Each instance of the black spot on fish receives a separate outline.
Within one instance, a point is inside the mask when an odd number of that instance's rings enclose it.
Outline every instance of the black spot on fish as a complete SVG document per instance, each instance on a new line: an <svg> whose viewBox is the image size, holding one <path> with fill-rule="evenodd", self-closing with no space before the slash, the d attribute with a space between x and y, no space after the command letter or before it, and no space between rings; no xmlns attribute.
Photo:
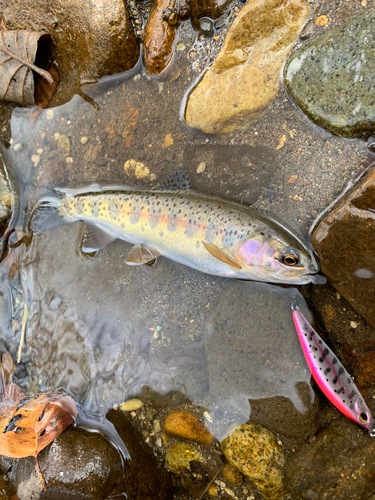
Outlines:
<svg viewBox="0 0 375 500"><path fill-rule="evenodd" d="M342 386L341 388L337 390L337 394L340 394L344 392L344 388Z"/></svg>
<svg viewBox="0 0 375 500"><path fill-rule="evenodd" d="M126 226L123 224L121 224L121 227L124 228Z"/></svg>
<svg viewBox="0 0 375 500"><path fill-rule="evenodd" d="M354 389L348 396L348 397L350 400L355 396L356 392Z"/></svg>
<svg viewBox="0 0 375 500"><path fill-rule="evenodd" d="M340 377L344 372L345 371L343 367L340 367L337 373L338 377Z"/></svg>
<svg viewBox="0 0 375 500"><path fill-rule="evenodd" d="M349 376L347 379L347 381L348 385L352 384L352 380Z"/></svg>
<svg viewBox="0 0 375 500"><path fill-rule="evenodd" d="M355 406L352 404L349 405L350 410L354 410Z"/></svg>
<svg viewBox="0 0 375 500"><path fill-rule="evenodd" d="M338 362L337 358L335 358L332 360L332 364L336 364Z"/></svg>
<svg viewBox="0 0 375 500"><path fill-rule="evenodd" d="M322 344L322 340L320 338L319 341L318 341L321 346Z"/></svg>
<svg viewBox="0 0 375 500"><path fill-rule="evenodd" d="M324 374L327 374L331 372L331 368L327 368L324 372Z"/></svg>
<svg viewBox="0 0 375 500"><path fill-rule="evenodd" d="M330 351L326 348L325 348L320 358L319 359L320 362L323 362L328 354L329 352Z"/></svg>
<svg viewBox="0 0 375 500"><path fill-rule="evenodd" d="M264 236L266 234L264 232L260 232L260 235ZM239 219L238 218L238 220L239 220Z"/></svg>
<svg viewBox="0 0 375 500"><path fill-rule="evenodd" d="M338 381L338 377L336 376L332 381L333 384L335 385Z"/></svg>

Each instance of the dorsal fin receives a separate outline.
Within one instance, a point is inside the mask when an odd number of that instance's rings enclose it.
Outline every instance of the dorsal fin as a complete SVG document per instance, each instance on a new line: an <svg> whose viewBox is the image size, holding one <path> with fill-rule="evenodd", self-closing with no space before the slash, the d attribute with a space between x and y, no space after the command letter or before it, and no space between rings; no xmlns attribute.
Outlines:
<svg viewBox="0 0 375 500"><path fill-rule="evenodd" d="M188 190L192 189L189 177L185 167L181 167L168 177L159 190Z"/></svg>

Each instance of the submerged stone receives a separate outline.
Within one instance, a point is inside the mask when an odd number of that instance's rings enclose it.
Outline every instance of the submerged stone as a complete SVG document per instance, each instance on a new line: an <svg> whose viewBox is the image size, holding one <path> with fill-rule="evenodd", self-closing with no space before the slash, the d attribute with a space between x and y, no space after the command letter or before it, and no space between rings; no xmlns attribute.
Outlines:
<svg viewBox="0 0 375 500"><path fill-rule="evenodd" d="M306 500L315 500L326 498L332 500L348 500L364 498L368 498L374 487L375 461L375 441L369 437L365 431L342 416L333 422L315 437L306 443L295 453L288 460L284 470L288 486L297 497Z"/></svg>
<svg viewBox="0 0 375 500"><path fill-rule="evenodd" d="M232 1L233 0L190 0L189 4L190 10L190 16L192 24L195 29L199 29L200 25L200 19L206 17L212 19L217 19L223 14L225 10Z"/></svg>
<svg viewBox="0 0 375 500"><path fill-rule="evenodd" d="M285 289L275 286L253 282L240 282L230 281L227 285L212 311L209 320L209 335L205 344L209 376L210 395L214 404L208 408L213 415L212 431L219 440L223 437L229 425L248 422L249 418L273 431L290 436L305 438L315 432L317 426L316 417L318 408L310 384L311 374L307 367L295 329L292 318L292 305L297 302L305 314L310 317L308 310L299 292L294 288Z"/></svg>
<svg viewBox="0 0 375 500"><path fill-rule="evenodd" d="M375 169L372 169L369 173L361 178L354 187L342 196L327 213L322 216L313 229L311 241L320 259L322 273L329 279L332 284L371 325L375 327L375 237Z"/></svg>
<svg viewBox="0 0 375 500"><path fill-rule="evenodd" d="M303 0L250 0L242 9L226 36L224 45L216 60L189 97L186 110L186 124L211 134L226 133L247 128L250 122L258 117L275 96L278 90L281 68L285 61L289 50L294 43L309 15L309 5Z"/></svg>
<svg viewBox="0 0 375 500"><path fill-rule="evenodd" d="M173 57L173 44L178 28L177 23L172 21L174 15L177 18L175 10L176 0L157 0L156 5L149 18L145 30L145 37L143 47L144 52L143 56L145 68L149 74L158 74L165 70L172 61Z"/></svg>
<svg viewBox="0 0 375 500"><path fill-rule="evenodd" d="M201 462L205 462L202 456L195 447L189 444L185 443L175 443L167 448L165 458L166 467L173 473L176 475L180 475L184 470L190 470L190 462L194 461Z"/></svg>
<svg viewBox="0 0 375 500"><path fill-rule="evenodd" d="M166 434L175 437L185 439L196 442L203 445L210 445L213 441L213 436L206 428L203 423L200 422L197 417L189 412L181 410L183 411L174 411L169 414L164 423L164 430Z"/></svg>
<svg viewBox="0 0 375 500"><path fill-rule="evenodd" d="M285 461L285 457L274 436L269 430L257 424L249 423L238 427L229 437L222 441L221 448L227 460L235 467L250 479L266 499L277 499L283 497L284 491L283 478L281 469Z"/></svg>
<svg viewBox="0 0 375 500"><path fill-rule="evenodd" d="M361 137L362 133L375 130L375 102L374 97L375 75L375 12L371 11L365 14L355 17L343 25L335 28L307 43L295 52L287 63L284 73L286 86L292 97L301 108L307 114L320 125L326 128L334 134L346 137Z"/></svg>

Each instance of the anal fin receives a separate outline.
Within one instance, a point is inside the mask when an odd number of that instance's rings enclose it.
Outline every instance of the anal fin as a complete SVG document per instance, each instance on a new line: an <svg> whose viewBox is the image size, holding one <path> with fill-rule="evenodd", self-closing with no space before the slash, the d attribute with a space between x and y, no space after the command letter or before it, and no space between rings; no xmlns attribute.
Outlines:
<svg viewBox="0 0 375 500"><path fill-rule="evenodd" d="M242 269L242 267L238 264L229 256L220 249L216 244L210 243L202 242L207 251L214 257L222 262L231 266L237 269Z"/></svg>
<svg viewBox="0 0 375 500"><path fill-rule="evenodd" d="M105 230L99 227L89 223L85 223L84 232L82 240L82 251L85 253L92 253L103 248L107 246L117 238L116 236Z"/></svg>
<svg viewBox="0 0 375 500"><path fill-rule="evenodd" d="M161 253L142 244L135 244L130 250L125 260L126 264L134 266L137 265L152 264Z"/></svg>

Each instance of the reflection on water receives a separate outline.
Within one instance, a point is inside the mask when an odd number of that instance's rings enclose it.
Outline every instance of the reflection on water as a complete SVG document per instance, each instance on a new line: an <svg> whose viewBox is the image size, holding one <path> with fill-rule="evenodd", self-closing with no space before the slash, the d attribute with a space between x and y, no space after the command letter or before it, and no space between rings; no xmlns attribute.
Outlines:
<svg viewBox="0 0 375 500"><path fill-rule="evenodd" d="M123 264L129 245L119 240L90 258L85 258L78 252L76 243L79 236L79 223L58 228L34 237L30 245L20 247L19 268L22 294L29 311L23 361L32 361L29 374L39 390L63 388L80 400L85 408L103 415L109 408L141 392L143 385L163 394L178 390L198 404L205 406L212 414L212 431L221 439L230 424L248 421L251 412L249 401L278 396L288 398L298 412L305 413L312 405L313 393L302 402L299 386L302 382L309 387L310 378L292 322L291 306L296 300L307 315L304 299L295 288L287 289L265 284L222 279L200 273L161 257L154 267L129 267Z"/></svg>

